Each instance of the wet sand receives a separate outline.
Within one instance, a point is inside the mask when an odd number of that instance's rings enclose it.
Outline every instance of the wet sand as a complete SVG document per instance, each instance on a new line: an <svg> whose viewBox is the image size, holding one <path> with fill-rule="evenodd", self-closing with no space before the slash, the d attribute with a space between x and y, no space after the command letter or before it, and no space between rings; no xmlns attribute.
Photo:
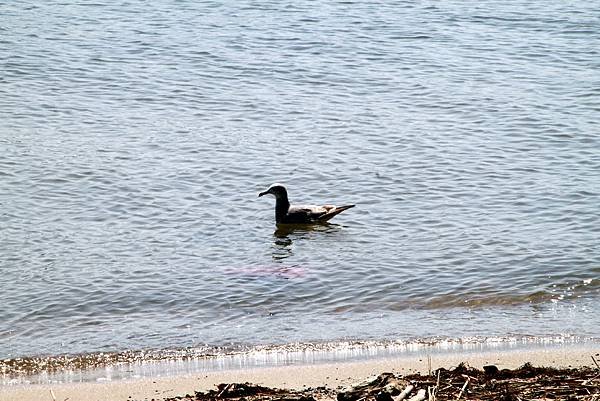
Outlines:
<svg viewBox="0 0 600 401"><path fill-rule="evenodd" d="M402 375L418 373L427 373L431 369L455 367L462 362L479 369L486 365L494 364L499 368L514 369L528 362L536 366L564 368L569 367L595 366L591 356L597 357L600 352L600 345L594 344L585 345L514 350L509 351L459 352L440 354L433 354L430 361L426 352L419 356L399 357L348 362L219 371L202 372L192 375L131 379L121 381L34 385L21 385L0 387L0 401L76 401L162 400L167 397L184 396L195 392L214 389L216 385L221 383L248 382L269 387L295 389L301 390L310 387L323 386L334 389L386 372L390 372Z"/></svg>

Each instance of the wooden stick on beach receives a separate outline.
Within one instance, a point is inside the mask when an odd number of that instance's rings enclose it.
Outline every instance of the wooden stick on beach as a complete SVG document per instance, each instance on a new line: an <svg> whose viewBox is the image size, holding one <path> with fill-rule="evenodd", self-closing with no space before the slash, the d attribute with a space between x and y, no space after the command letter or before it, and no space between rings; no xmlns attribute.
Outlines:
<svg viewBox="0 0 600 401"><path fill-rule="evenodd" d="M463 386L457 398L458 401L461 397L466 388L470 381L470 377L468 376L466 381Z"/></svg>
<svg viewBox="0 0 600 401"><path fill-rule="evenodd" d="M431 355L428 354L427 356L428 362L428 376L431 376L432 363L431 359Z"/></svg>
<svg viewBox="0 0 600 401"><path fill-rule="evenodd" d="M405 399L410 393L414 388L414 386L409 384L406 387L397 397L394 397L394 401L401 401Z"/></svg>
<svg viewBox="0 0 600 401"><path fill-rule="evenodd" d="M436 385L433 387L432 388L428 387L429 397L429 401L436 401L436 397L439 390L440 380L440 369L438 369L437 372L437 378Z"/></svg>
<svg viewBox="0 0 600 401"><path fill-rule="evenodd" d="M233 385L233 383L228 383L223 389L217 396L217 398L219 398L230 389Z"/></svg>

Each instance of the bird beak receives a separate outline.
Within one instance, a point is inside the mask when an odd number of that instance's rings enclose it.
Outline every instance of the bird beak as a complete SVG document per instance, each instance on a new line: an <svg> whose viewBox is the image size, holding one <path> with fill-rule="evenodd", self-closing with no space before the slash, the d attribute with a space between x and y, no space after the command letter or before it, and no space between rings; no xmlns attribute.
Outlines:
<svg viewBox="0 0 600 401"><path fill-rule="evenodd" d="M258 197L262 197L264 195L268 194L269 192L268 190L260 193L259 193Z"/></svg>

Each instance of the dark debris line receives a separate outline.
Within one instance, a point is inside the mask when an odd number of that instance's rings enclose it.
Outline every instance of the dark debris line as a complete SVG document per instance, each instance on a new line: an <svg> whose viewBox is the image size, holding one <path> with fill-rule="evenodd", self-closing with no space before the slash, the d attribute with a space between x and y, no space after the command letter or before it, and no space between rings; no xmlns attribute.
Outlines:
<svg viewBox="0 0 600 401"><path fill-rule="evenodd" d="M426 400L430 401L445 400L487 400L510 401L539 400L600 401L600 368L559 369L538 367L526 364L516 370L500 369L490 364L481 371L462 364L451 370L439 369L430 375L418 375L398 376L391 373L384 373L375 378L342 390L335 390L322 387L296 391L263 387L246 383L242 384L234 383L220 385L214 390L166 399L168 401L321 401L327 400L348 401L411 401Z"/></svg>

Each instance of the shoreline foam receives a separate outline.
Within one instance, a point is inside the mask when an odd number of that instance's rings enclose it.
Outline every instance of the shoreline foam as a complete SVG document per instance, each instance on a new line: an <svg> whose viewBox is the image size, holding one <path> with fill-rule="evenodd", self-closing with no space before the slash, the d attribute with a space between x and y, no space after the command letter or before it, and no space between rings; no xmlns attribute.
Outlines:
<svg viewBox="0 0 600 401"><path fill-rule="evenodd" d="M101 401L159 399L213 389L218 383L249 382L272 387L298 389L321 386L336 388L384 372L390 372L399 374L426 373L440 367L449 368L463 362L477 368L491 363L501 368L514 369L528 362L536 366L559 367L570 367L593 366L592 357L600 352L600 346L596 343L584 344L503 350L428 353L424 352L418 354L343 362L331 362L246 369L232 369L207 371L184 375L145 377L122 380L111 380L99 378L94 382L70 383L53 382L45 384L19 385L0 387L0 401L56 400Z"/></svg>
<svg viewBox="0 0 600 401"><path fill-rule="evenodd" d="M26 384L41 384L54 381L94 381L109 374L109 380L133 378L141 376L160 376L166 374L192 374L199 371L228 370L232 369L347 361L412 355L425 353L454 352L499 351L525 347L531 349L539 347L600 343L600 339L566 335L544 336L521 336L451 338L441 337L406 340L344 340L329 342L313 342L231 347L200 347L148 350L130 350L119 352L92 352L85 354L71 354L40 356L26 356L18 358L0 360L0 385L17 384L21 379Z"/></svg>

